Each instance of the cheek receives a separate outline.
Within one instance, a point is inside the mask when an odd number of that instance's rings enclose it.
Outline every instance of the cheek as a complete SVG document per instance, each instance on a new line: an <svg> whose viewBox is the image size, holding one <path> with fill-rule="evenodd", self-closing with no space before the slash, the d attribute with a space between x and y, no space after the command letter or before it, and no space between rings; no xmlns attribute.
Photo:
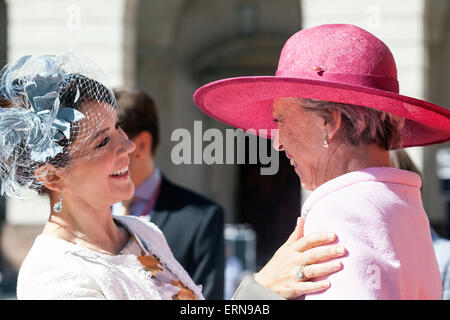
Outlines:
<svg viewBox="0 0 450 320"><path fill-rule="evenodd" d="M297 148L297 146L303 139L301 132L298 132L297 128L288 127L286 126L281 127L279 133L279 137L280 143L281 143L290 150L292 151Z"/></svg>
<svg viewBox="0 0 450 320"><path fill-rule="evenodd" d="M96 163L92 165L93 169L95 166L94 174L101 176L104 178L108 178L111 173L113 172L114 168L114 158L109 150L106 150L106 151L102 156L97 159Z"/></svg>
<svg viewBox="0 0 450 320"><path fill-rule="evenodd" d="M294 134L292 130L288 127L284 125L279 125L278 138L278 142L284 146L289 145L293 139Z"/></svg>
<svg viewBox="0 0 450 320"><path fill-rule="evenodd" d="M113 159L107 149L103 153L87 162L83 164L83 168L82 172L84 179L91 181L98 187L98 184L105 183L109 177L109 175L113 169Z"/></svg>
<svg viewBox="0 0 450 320"><path fill-rule="evenodd" d="M309 130L304 128L296 128L286 132L284 136L285 142L287 149L288 153L293 157L299 167L307 168L312 165L313 165L315 161L314 157L315 151L314 145L315 141L313 136L309 134Z"/></svg>

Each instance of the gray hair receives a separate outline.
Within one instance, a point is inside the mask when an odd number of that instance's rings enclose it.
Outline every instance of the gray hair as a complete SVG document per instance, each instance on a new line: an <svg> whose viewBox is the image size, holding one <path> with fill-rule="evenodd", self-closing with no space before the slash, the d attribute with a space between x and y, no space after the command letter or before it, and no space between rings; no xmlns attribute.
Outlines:
<svg viewBox="0 0 450 320"><path fill-rule="evenodd" d="M323 118L327 122L331 120L331 112L336 111L340 111L342 119L341 127L336 137L342 142L355 146L362 144L375 144L386 150L401 148L402 140L400 132L404 124L405 118L382 111L362 106L310 99L298 98L301 106L307 111L316 113Z"/></svg>

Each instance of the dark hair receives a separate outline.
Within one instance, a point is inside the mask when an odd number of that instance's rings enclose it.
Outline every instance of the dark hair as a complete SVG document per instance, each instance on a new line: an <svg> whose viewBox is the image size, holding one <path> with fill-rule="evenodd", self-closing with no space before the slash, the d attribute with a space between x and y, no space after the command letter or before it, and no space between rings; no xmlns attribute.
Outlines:
<svg viewBox="0 0 450 320"><path fill-rule="evenodd" d="M152 150L151 149L153 156L159 143L159 120L157 111L153 100L147 93L142 90L136 89L117 88L113 90L117 101L119 118L122 128L127 135L131 139L145 130L151 134L153 139Z"/></svg>
<svg viewBox="0 0 450 320"><path fill-rule="evenodd" d="M81 107L91 102L106 103L115 107L116 103L113 92L97 81L78 74L71 74L61 83L61 90L59 95L60 103L60 108L67 107L77 110L81 110ZM56 167L63 168L71 158L67 151L70 144L76 140L78 132L71 126L70 141L65 138L57 143L64 147L64 151L60 153L48 162ZM74 103L77 93L79 96L78 100Z"/></svg>
<svg viewBox="0 0 450 320"><path fill-rule="evenodd" d="M69 74L65 80L60 85L60 94L59 92L60 108L67 107L77 110L80 110L82 106L90 102L107 103L115 107L116 106L115 99L113 92L97 81L78 74ZM76 140L78 134L71 125L70 140L64 138L57 143L63 147L63 152L59 153L54 157L45 162L50 164L58 168L64 168L70 160L70 156L68 152L70 144ZM33 172L44 163L31 161L31 149L26 146L21 146L25 150L20 157L26 161L18 160L16 175L21 175L25 176L27 172ZM48 190L45 186L38 182L34 176L31 176L32 181L29 187L37 191L40 195L48 194ZM8 103L8 99L2 99L0 106L5 108ZM19 107L11 101L9 107ZM78 100L74 103L75 99L78 94L79 96ZM27 165L19 165L23 163Z"/></svg>

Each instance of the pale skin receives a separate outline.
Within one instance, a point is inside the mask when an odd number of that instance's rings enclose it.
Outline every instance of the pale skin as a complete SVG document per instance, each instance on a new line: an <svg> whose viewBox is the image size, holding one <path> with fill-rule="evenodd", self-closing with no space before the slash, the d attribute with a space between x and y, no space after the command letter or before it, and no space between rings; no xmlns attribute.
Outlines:
<svg viewBox="0 0 450 320"><path fill-rule="evenodd" d="M134 192L134 185L127 173L120 177L111 177L112 173L127 167L130 161L128 156L135 150L135 145L117 125L117 114L107 111L110 106L103 106L100 110L105 119L99 131L105 129L105 132L85 145L94 156L91 158L65 170L55 170L45 184L50 191L50 197L51 209L58 200L59 191L63 193L63 208L61 212L57 213L52 210L49 219L42 232L105 254L117 255L128 241L130 235L114 223L110 208L113 203L131 198ZM52 173L51 165L45 165L48 170Z"/></svg>
<svg viewBox="0 0 450 320"><path fill-rule="evenodd" d="M389 152L375 145L366 145L352 146L337 140L337 134L341 125L341 114L337 111L332 114L331 120L326 121L318 115L304 110L296 98L279 98L274 101L272 112L278 127L278 136L273 137L273 147L277 150L285 152L287 157L293 162L294 168L301 181L303 187L307 190L313 190L327 181L349 172L370 167L390 167ZM327 134L328 148L324 148L323 143Z"/></svg>

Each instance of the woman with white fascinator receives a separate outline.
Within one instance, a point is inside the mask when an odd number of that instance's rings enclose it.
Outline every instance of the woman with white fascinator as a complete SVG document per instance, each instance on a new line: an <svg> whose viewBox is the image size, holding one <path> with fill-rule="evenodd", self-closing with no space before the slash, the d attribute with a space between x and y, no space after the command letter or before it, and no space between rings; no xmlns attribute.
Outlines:
<svg viewBox="0 0 450 320"><path fill-rule="evenodd" d="M26 56L3 69L0 87L0 194L12 197L22 197L26 188L49 196L51 210L48 221L24 260L18 276L17 297L23 299L204 299L201 291L173 256L161 231L152 223L130 216L111 216L111 204L133 197L134 188L128 172L129 156L135 147L122 130L118 122L116 101L101 73L89 60L72 54L52 56ZM291 297L328 288L329 282L299 282L296 276L281 277L277 265L294 269L300 264L311 265L304 271L314 277L338 271L341 267L335 263L318 263L343 255L336 252L335 246L321 246L335 241L335 236L328 237L324 232L302 238L302 219L292 236L267 266L274 272L261 283L272 298ZM292 258L293 251L298 251L298 257Z"/></svg>

